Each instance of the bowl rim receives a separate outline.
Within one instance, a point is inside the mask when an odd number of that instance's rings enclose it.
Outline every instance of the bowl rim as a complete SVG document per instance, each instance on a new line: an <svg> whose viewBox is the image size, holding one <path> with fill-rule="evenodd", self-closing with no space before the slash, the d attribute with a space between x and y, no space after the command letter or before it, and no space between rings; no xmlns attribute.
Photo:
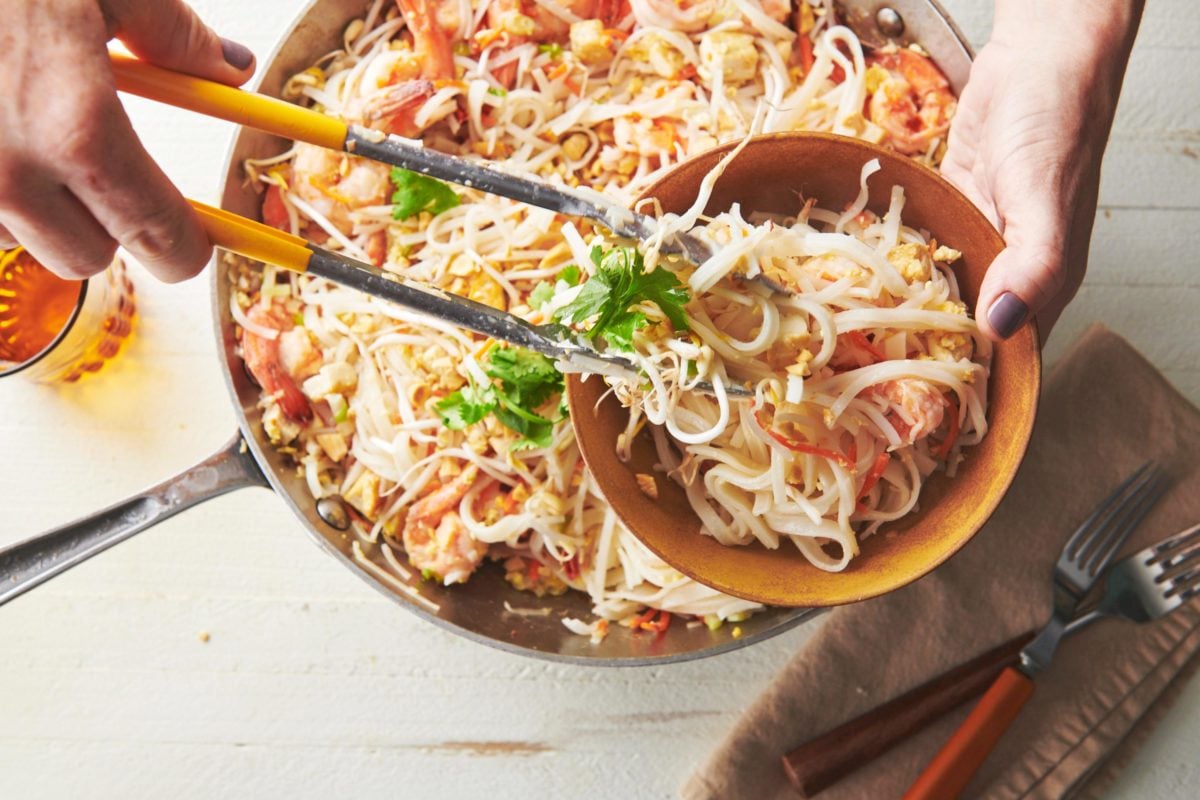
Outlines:
<svg viewBox="0 0 1200 800"><path fill-rule="evenodd" d="M674 568L692 579L730 595L776 607L823 608L860 602L893 592L929 574L963 549L987 524L1006 495L1027 453L1037 420L1042 380L1041 338L1036 318L1032 318L1010 339L994 345L993 360L1001 348L1028 347L1016 357L1027 361L1028 409L1011 435L1017 444L1014 454L1014 467L991 484L984 503L978 505L972 516L972 531L958 537L915 570L883 577L868 591L849 591L831 598L809 597L802 603L783 596L758 593L699 572L656 540L639 535L636 521L621 511L623 503L612 504L622 521L641 543ZM746 147L761 147L775 141L818 141L860 152L863 164L875 158L931 181L960 200L961 210L986 226L989 247L996 255L1005 248L1004 239L978 207L936 170L874 143L832 133L804 131L787 131L754 135ZM645 190L634 203L635 207L650 198L680 170L719 159L740 145L739 140L719 145L685 160ZM597 400L591 390L598 382L588 382L576 375L567 375L567 392L573 418ZM596 469L589 463L591 474L598 476L606 473L605 469ZM577 435L586 462L589 449ZM995 391L994 382L989 378L989 396ZM600 490L604 494L601 478L596 477ZM610 397L604 402L616 402Z"/></svg>

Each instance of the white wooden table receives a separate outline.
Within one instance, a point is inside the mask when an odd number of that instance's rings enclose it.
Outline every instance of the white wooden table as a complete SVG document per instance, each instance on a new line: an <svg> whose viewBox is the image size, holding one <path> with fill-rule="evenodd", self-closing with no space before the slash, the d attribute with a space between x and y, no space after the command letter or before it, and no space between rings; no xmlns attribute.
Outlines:
<svg viewBox="0 0 1200 800"><path fill-rule="evenodd" d="M603 773L610 797L668 797L785 660L811 635L812 626L719 658L663 668L615 670L555 665L505 654L462 640L405 613L312 546L284 504L262 491L247 489L183 514L0 609L0 798L69 797L521 797L595 796L593 780ZM12 380L0 385L0 543L7 543L102 507L201 459L232 436L236 423L219 373L205 281L164 287L135 269L141 314L134 343L114 366L76 386L52 389ZM1189 0L1149 2L1108 158L1089 279L1049 344L1051 361L1090 320L1101 319L1126 336L1193 400L1200 400L1200 279L1194 250L1200 239L1200 23ZM227 125L143 103L130 103L135 122L151 150L187 195L213 201L231 131ZM1200 684L1195 681L1124 775L1114 798L1192 798L1200 778ZM195 5L219 30L265 55L288 25L300 0L196 0ZM992 5L982 0L943 0L975 43L985 39Z"/></svg>

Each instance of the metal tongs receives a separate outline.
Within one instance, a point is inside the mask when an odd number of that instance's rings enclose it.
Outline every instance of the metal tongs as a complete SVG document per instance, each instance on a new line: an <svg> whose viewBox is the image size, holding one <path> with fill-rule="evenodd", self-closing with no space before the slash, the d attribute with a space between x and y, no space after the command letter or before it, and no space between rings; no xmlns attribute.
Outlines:
<svg viewBox="0 0 1200 800"><path fill-rule="evenodd" d="M567 215L590 219L621 237L642 241L656 235L656 219L633 211L597 193L559 187L425 148L421 142L357 126L281 100L160 68L118 53L109 53L119 90L285 137L393 165ZM232 213L192 201L213 243L221 248L291 270L313 274L481 334L528 348L558 360L568 371L642 376L633 362L623 356L599 352L581 340L565 336L562 326L534 325L518 317L458 295L397 277L364 262L312 245L305 240ZM699 264L713 254L710 245L698 237L683 233L663 243L662 252L679 254ZM748 398L752 393L734 384L726 388L728 394ZM711 383L701 381L693 388L710 394L715 391Z"/></svg>
<svg viewBox="0 0 1200 800"><path fill-rule="evenodd" d="M563 327L554 325L535 325L521 318L459 295L405 279L358 260L316 246L301 238L227 211L191 200L211 241L217 246L251 259L268 263L293 271L318 276L483 335L536 351L554 359L566 367L565 371L608 374L618 372L640 381L641 374L633 362L623 356L599 352L583 342L563 335ZM730 395L751 396L750 392L741 386L730 386L725 389ZM707 393L715 392L712 383L701 382L694 388Z"/></svg>

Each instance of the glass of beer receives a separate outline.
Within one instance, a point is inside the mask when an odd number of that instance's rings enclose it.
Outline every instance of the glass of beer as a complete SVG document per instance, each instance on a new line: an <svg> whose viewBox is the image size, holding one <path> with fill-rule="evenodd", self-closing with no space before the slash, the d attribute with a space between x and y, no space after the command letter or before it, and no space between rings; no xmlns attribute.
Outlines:
<svg viewBox="0 0 1200 800"><path fill-rule="evenodd" d="M22 248L0 252L0 378L17 374L42 383L74 382L86 374L95 372L116 355L132 331L135 315L134 289L120 258L116 258L106 271L86 280L70 280L59 277L44 267Z"/></svg>

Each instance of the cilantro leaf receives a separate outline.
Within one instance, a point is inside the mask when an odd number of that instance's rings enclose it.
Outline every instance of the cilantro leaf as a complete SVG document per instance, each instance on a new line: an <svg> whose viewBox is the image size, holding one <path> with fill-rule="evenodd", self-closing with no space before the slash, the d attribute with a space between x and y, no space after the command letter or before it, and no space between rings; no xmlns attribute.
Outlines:
<svg viewBox="0 0 1200 800"><path fill-rule="evenodd" d="M490 413L521 437L512 446L514 450L548 447L552 442L554 425L564 418L561 410L557 419L547 419L536 411L555 395L561 395L564 388L563 378L550 358L530 350L517 347L492 349L484 371L494 382L482 387L472 382L437 403L436 407L445 425L450 429L459 430L479 422Z"/></svg>
<svg viewBox="0 0 1200 800"><path fill-rule="evenodd" d="M632 350L632 338L635 331L645 326L649 321L643 313L631 311L631 307L647 301L655 303L676 330L689 330L685 307L691 296L673 273L661 268L646 273L642 254L633 248L618 247L606 251L595 245L589 254L597 269L572 301L557 312L556 319L567 324L581 325L592 318L596 320L582 334L588 338L603 337L608 346L621 350Z"/></svg>
<svg viewBox="0 0 1200 800"><path fill-rule="evenodd" d="M553 297L554 293L554 285L548 281L541 281L533 290L529 296L529 302L531 307L535 309L539 309L546 305Z"/></svg>
<svg viewBox="0 0 1200 800"><path fill-rule="evenodd" d="M435 216L459 205L462 201L449 185L439 180L398 167L394 167L391 172L391 180L397 190L392 197L394 219L403 220L416 215L426 210Z"/></svg>
<svg viewBox="0 0 1200 800"><path fill-rule="evenodd" d="M460 430L480 421L495 408L497 401L493 387L481 387L471 382L468 386L449 395L437 403L435 407L447 427L453 430Z"/></svg>
<svg viewBox="0 0 1200 800"><path fill-rule="evenodd" d="M558 278L572 286L579 285L582 275L580 268L574 264L569 264L559 272Z"/></svg>

